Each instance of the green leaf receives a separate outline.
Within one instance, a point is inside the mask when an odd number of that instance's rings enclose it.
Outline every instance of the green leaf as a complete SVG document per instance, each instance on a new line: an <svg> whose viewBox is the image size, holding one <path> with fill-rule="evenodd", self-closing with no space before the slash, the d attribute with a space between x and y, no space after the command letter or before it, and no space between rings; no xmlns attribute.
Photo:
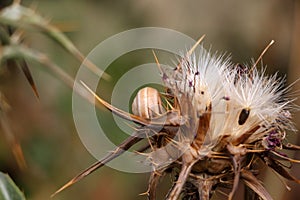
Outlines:
<svg viewBox="0 0 300 200"><path fill-rule="evenodd" d="M24 194L19 189L8 175L1 172L0 173L0 200L25 200Z"/></svg>

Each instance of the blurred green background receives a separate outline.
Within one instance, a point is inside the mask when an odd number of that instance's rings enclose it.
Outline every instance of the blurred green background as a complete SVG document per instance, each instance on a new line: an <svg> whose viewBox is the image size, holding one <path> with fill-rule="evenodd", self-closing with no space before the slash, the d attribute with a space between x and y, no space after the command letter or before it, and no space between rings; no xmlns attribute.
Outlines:
<svg viewBox="0 0 300 200"><path fill-rule="evenodd" d="M22 4L34 8L45 17L51 19L52 23L63 31L85 55L100 42L113 35L126 30L139 27L162 27L176 30L196 39L206 33L204 43L208 48L211 44L212 51L227 52L231 54L234 62L244 63L249 62L251 58L257 58L266 45L274 38L275 43L268 51L262 60L268 65L268 73L279 71L280 75L287 74L288 84L296 81L300 76L300 2L296 0L236 1L231 0L223 1L211 0L213 1L193 0L184 1L176 0L153 1L147 0L127 0L123 1L109 0L104 1L88 0L62 0L58 1L44 0L23 0ZM6 96L12 108L9 114L10 123L23 149L28 168L23 171L19 169L9 146L5 141L3 134L0 134L0 170L9 173L24 192L27 197L34 200L49 199L51 194L72 177L95 161L82 144L76 132L72 116L72 91L50 71L35 63L29 63L34 78L40 94L40 100L36 99L30 87L21 71L12 69L8 75L2 76L0 88ZM145 192L147 188L148 174L127 174L105 167L53 198L55 200L64 199L99 199L112 200L147 199L137 194ZM26 39L31 46L44 52L74 78L80 64L60 47L39 33L33 32ZM297 199L300 186L288 181L293 191L288 192L282 183L271 171L264 172L265 180L265 185L275 199ZM151 52L145 51L121 60L118 64L131 67L138 63L153 62ZM104 98L109 98L113 80L104 84L103 93ZM300 166L295 165L292 170L296 176L300 178ZM295 125L300 128L299 113L295 113ZM290 133L289 141L296 140L296 133ZM300 85L296 83L292 90L297 91ZM111 72L112 76L118 77L120 72ZM112 127L112 134L117 137L116 129ZM224 198L223 194L216 197ZM294 156L300 159L300 154ZM1 0L1 4L8 2Z"/></svg>

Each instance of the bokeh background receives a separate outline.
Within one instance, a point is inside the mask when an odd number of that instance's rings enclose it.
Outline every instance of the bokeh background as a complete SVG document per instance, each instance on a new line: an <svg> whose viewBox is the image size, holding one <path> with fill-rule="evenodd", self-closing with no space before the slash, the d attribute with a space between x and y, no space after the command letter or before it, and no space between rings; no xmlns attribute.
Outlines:
<svg viewBox="0 0 300 200"><path fill-rule="evenodd" d="M62 0L58 1L44 0L23 0L22 4L34 8L64 32L85 55L100 42L113 35L126 30L139 27L164 27L179 31L195 39L206 33L204 44L214 51L231 53L233 62L244 63L249 62L251 58L257 58L266 45L274 38L275 43L268 51L262 60L268 67L269 74L279 71L280 75L287 75L287 83L292 83L300 77L300 1L294 0L236 1L238 0L216 1L190 0L186 1L174 0L155 1L147 0L127 0L123 1L109 0L104 1L88 0ZM51 194L60 186L95 161L82 144L77 134L72 117L72 91L48 69L36 63L28 62L40 94L39 101L35 96L21 71L13 68L7 73L0 74L0 88L8 100L12 108L9 113L9 118L11 126L22 147L28 167L24 170L20 170L13 156L11 149L0 129L0 170L9 173L24 192L28 199L36 200L49 199ZM128 174L105 167L53 198L54 200L81 199L97 199L114 200L145 199L145 197L137 195L147 190L148 174ZM60 47L36 31L26 37L27 42L32 47L44 52L70 75L74 77L80 64ZM288 191L277 176L270 171L263 172L264 184L275 199L296 199L300 190L300 186L288 181L288 185L293 189ZM151 52L144 51L122 58L114 64L123 65L126 70L140 63L153 62ZM114 80L104 83L101 94L104 98L109 99ZM300 165L296 165L291 169L296 176L300 178ZM288 140L300 144L297 140L297 133L291 132ZM300 130L300 120L299 113L294 113L296 127ZM118 133L116 127L111 127L112 136L118 141ZM122 70L116 72L111 70L110 74L114 77L119 77ZM300 84L298 81L293 87L294 92L300 89ZM7 0L1 0L1 6L11 2ZM217 194L218 198L225 199L225 195ZM164 183L160 188L167 188L168 183ZM295 154L294 158L300 158L300 154Z"/></svg>

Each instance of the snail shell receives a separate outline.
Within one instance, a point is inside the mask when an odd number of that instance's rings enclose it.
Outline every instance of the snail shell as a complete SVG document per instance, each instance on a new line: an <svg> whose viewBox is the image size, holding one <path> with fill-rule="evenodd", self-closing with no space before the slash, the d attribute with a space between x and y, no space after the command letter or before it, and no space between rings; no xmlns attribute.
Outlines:
<svg viewBox="0 0 300 200"><path fill-rule="evenodd" d="M156 89L150 87L146 87L141 89L140 89L137 94L133 101L132 106L132 113L143 118L150 119L158 116L163 113L163 108L161 99L160 94Z"/></svg>

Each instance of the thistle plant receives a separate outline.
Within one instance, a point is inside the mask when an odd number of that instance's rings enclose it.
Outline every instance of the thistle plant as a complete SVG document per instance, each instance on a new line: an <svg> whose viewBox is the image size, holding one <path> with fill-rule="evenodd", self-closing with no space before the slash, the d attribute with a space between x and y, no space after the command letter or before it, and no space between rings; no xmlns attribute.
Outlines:
<svg viewBox="0 0 300 200"><path fill-rule="evenodd" d="M300 183L297 179L288 172L282 162L299 163L299 161L288 157L280 150L299 150L298 146L286 142L286 130L295 131L292 121L292 112L298 109L293 103L294 99L286 97L290 87L284 87L284 80L276 75L266 76L264 66L260 70L257 65L266 51L273 42L268 45L256 62L250 65L233 64L228 57L211 53L201 47L198 54L193 52L202 37L195 46L178 60L174 68L160 66L157 56L154 54L165 89L160 95L154 88L142 88L135 98L132 106L133 115L118 109L106 102L94 93L86 84L82 82L83 86L102 104L114 113L127 120L136 122L135 133L120 144L116 149L101 160L82 172L61 188L55 194L68 187L120 155L138 142L146 139L150 142L145 148L137 150L140 154L145 156L145 163L152 167L148 188L145 194L151 200L156 199L156 192L159 182L167 174L173 175L173 184L165 198L170 200L183 199L209 199L221 188L231 188L227 198L232 200L241 179L246 189L246 199L259 198L267 200L273 199L256 176L260 173L261 165L267 166L286 179Z"/></svg>
<svg viewBox="0 0 300 200"><path fill-rule="evenodd" d="M93 103L94 98L108 109L125 120L133 121L136 125L133 134L126 139L115 149L105 157L82 172L58 190L54 195L60 192L93 172L117 157L136 144L144 140L148 142L146 146L140 149L135 149L137 153L145 157L144 162L136 164L148 165L152 168L147 189L144 193L149 200L155 200L158 186L161 180L167 175L172 176L172 185L169 191L165 195L165 199L172 200L182 199L187 200L206 200L211 199L215 192L223 188L229 188L228 199L233 199L239 183L244 183L246 190L245 199L258 199L271 200L271 196L257 177L260 172L261 166L267 166L286 179L299 183L300 181L289 173L283 162L296 163L300 162L287 156L281 150L300 150L298 146L286 142L286 131L295 131L292 121L292 113L298 109L293 103L295 99L289 98L288 94L290 87L284 87L285 80L276 75L268 76L265 72L265 68L257 66L264 53L272 43L267 47L256 61L249 65L234 64L224 55L214 54L198 46L203 37L187 53L183 53L173 67L167 67L161 66L155 52L154 57L160 72L160 76L164 85L164 91L159 92L153 88L143 88L137 93L132 106L132 113L128 113L119 109L105 101L92 91L87 84L81 82L82 89L74 87L75 91L88 100ZM69 86L73 88L74 80L42 52L34 50L22 43L23 35L26 31L33 29L38 30L59 44L92 71L96 74L102 73L91 61L85 60L83 56L71 41L45 19L32 10L21 6L18 1L1 11L0 16L1 25L0 29L1 43L0 60L3 64L10 60L19 64L37 97L38 93L25 59L34 60L48 67ZM5 104L1 95L0 109L1 115ZM7 30L13 27L13 34Z"/></svg>

